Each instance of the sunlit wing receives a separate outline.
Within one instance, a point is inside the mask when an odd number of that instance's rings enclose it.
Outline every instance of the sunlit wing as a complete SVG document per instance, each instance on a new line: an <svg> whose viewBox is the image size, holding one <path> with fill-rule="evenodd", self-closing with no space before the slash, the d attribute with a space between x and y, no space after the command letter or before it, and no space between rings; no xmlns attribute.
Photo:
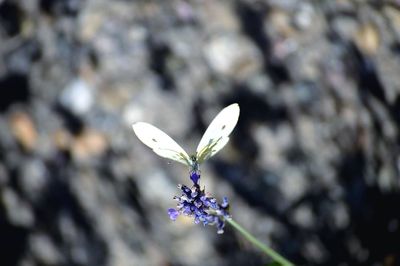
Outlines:
<svg viewBox="0 0 400 266"><path fill-rule="evenodd" d="M162 157L170 159L181 163L187 165L191 165L191 161L187 153L183 149L182 147L177 144L174 140L165 133L159 129L152 125L144 122L138 122L134 124L133 123L132 127L135 133L139 140L149 147L157 154Z"/></svg>
<svg viewBox="0 0 400 266"><path fill-rule="evenodd" d="M240 110L239 105L236 103L228 106L221 111L213 120L205 132L196 150L197 163L201 163L211 157L215 154L225 146L229 140L229 135L233 130L237 123L239 116Z"/></svg>

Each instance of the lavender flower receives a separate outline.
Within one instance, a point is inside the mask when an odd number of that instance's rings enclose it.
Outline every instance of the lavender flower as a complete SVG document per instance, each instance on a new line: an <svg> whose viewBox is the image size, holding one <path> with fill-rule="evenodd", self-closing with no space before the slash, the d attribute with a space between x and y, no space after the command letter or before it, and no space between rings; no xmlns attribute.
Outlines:
<svg viewBox="0 0 400 266"><path fill-rule="evenodd" d="M225 219L230 218L229 211L229 204L228 200L225 196L221 204L218 203L216 199L210 196L204 189L200 189L199 179L200 180L200 171L192 171L189 178L193 181L193 185L190 189L188 186L180 184L178 187L183 193L180 197L176 196L174 198L178 203L176 209L172 208L167 210L171 220L175 221L180 214L193 217L196 224L201 223L204 225L216 225L218 234L224 233Z"/></svg>

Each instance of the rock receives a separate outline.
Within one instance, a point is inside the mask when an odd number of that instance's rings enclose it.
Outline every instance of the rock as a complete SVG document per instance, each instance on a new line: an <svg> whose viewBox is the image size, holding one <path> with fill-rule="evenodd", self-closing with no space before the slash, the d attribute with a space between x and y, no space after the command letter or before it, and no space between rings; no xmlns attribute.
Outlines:
<svg viewBox="0 0 400 266"><path fill-rule="evenodd" d="M0 163L0 187L2 186L6 186L9 180L9 177L5 168L4 164Z"/></svg>
<svg viewBox="0 0 400 266"><path fill-rule="evenodd" d="M63 151L68 150L71 148L72 138L71 134L65 130L61 129L57 129L53 134L52 138L54 142L55 147Z"/></svg>
<svg viewBox="0 0 400 266"><path fill-rule="evenodd" d="M70 82L63 90L60 97L60 103L67 109L78 115L82 115L88 112L92 106L94 102L94 90L92 86L86 81L82 79L78 78Z"/></svg>
<svg viewBox="0 0 400 266"><path fill-rule="evenodd" d="M314 237L307 239L302 248L304 256L306 257L308 261L312 261L315 263L320 263L326 259L327 253L322 246L321 242L318 238Z"/></svg>
<svg viewBox="0 0 400 266"><path fill-rule="evenodd" d="M47 171L46 167L42 161L36 158L37 159L25 160L21 167L21 172L19 176L19 181L20 185L26 196L30 201L35 202L40 199L49 184L50 175Z"/></svg>
<svg viewBox="0 0 400 266"><path fill-rule="evenodd" d="M234 12L234 8L230 2L223 2L219 1L214 3L213 5L207 5L200 4L196 7L200 10L199 15L202 22L206 28L206 32L214 33L221 32L236 32L240 30L240 23L237 16Z"/></svg>
<svg viewBox="0 0 400 266"><path fill-rule="evenodd" d="M260 70L262 66L262 55L255 45L246 38L238 34L220 34L211 38L205 45L204 50L204 55L211 68L216 72L221 75L241 80L241 79L245 79L252 74Z"/></svg>
<svg viewBox="0 0 400 266"><path fill-rule="evenodd" d="M56 244L50 239L48 235L41 233L37 233L30 236L29 241L29 246L31 250L33 256L37 259L40 264L47 265L59 265L63 260L61 252L57 248Z"/></svg>
<svg viewBox="0 0 400 266"><path fill-rule="evenodd" d="M4 205L6 210L7 220L11 222L14 226L31 227L34 225L35 219L33 212L28 203L19 197L13 190L7 188L2 191L0 195L1 197L0 199Z"/></svg>
<svg viewBox="0 0 400 266"><path fill-rule="evenodd" d="M340 16L333 18L330 26L335 32L337 34L342 38L345 40L352 40L356 34L358 27L358 25L356 19L352 17Z"/></svg>
<svg viewBox="0 0 400 266"><path fill-rule="evenodd" d="M266 26L267 30L274 31L281 36L286 37L294 36L293 35L296 31L293 27L290 14L281 9L272 9L267 19L268 19L265 23L265 28Z"/></svg>
<svg viewBox="0 0 400 266"><path fill-rule="evenodd" d="M400 13L399 9L393 6L389 5L385 5L383 11L385 15L387 18L387 24L388 22L391 26L391 29L395 32L397 40L400 38Z"/></svg>
<svg viewBox="0 0 400 266"><path fill-rule="evenodd" d="M90 159L92 157L98 156L104 153L108 147L108 143L107 139L105 135L101 133L91 129L87 129L75 138L74 138L71 144L71 150L74 157L77 161Z"/></svg>
<svg viewBox="0 0 400 266"><path fill-rule="evenodd" d="M312 211L310 206L304 205L300 205L293 213L293 219L297 225L298 225L304 228L312 228L314 225L315 227L315 217Z"/></svg>
<svg viewBox="0 0 400 266"><path fill-rule="evenodd" d="M347 208L346 207L343 203L337 203L339 204L335 204L331 210L332 218L333 225L337 228L341 230L343 230L348 226L349 226L350 219Z"/></svg>
<svg viewBox="0 0 400 266"><path fill-rule="evenodd" d="M380 41L380 37L378 31L378 29L373 25L369 23L370 24L365 24L359 27L354 37L354 41L358 48L367 55L371 56L376 54L377 50L379 47Z"/></svg>
<svg viewBox="0 0 400 266"><path fill-rule="evenodd" d="M300 2L300 6L298 7L296 11L297 11L294 18L294 22L296 26L300 29L305 30L312 26L315 12L314 6L309 3L305 2L304 3Z"/></svg>
<svg viewBox="0 0 400 266"><path fill-rule="evenodd" d="M26 112L20 111L16 111L10 115L9 123L14 136L24 149L29 150L33 150L36 144L38 136L34 123L32 119Z"/></svg>
<svg viewBox="0 0 400 266"><path fill-rule="evenodd" d="M197 15L193 8L193 6L187 2L183 1L178 1L174 7L175 7L176 13L179 19L184 22L191 23L189 22L194 22L196 19L196 15Z"/></svg>

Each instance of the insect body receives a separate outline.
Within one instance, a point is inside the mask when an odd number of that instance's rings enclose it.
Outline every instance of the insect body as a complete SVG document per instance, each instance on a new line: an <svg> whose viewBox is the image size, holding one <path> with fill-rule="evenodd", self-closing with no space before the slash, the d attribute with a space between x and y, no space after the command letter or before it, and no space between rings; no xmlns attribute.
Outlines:
<svg viewBox="0 0 400 266"><path fill-rule="evenodd" d="M132 125L134 131L137 136L142 142L153 150L159 156L173 160L189 166L192 171L198 171L200 164L214 155L226 145L229 140L229 135L233 130L237 123L240 111L239 105L235 103L224 108L213 120L208 127L201 139L197 147L195 155L189 156L174 140L161 130L150 124L143 122L137 122Z"/></svg>

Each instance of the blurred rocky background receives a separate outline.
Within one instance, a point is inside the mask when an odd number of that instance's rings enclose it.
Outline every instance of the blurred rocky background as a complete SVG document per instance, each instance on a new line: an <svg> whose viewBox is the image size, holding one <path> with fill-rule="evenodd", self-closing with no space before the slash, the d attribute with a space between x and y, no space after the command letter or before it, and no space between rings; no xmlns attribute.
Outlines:
<svg viewBox="0 0 400 266"><path fill-rule="evenodd" d="M0 0L0 265L34 266L39 265L266 265L271 261L228 226L224 235L217 235L215 227L202 227L187 219L169 220L167 209L176 205L173 196L179 194L177 183L190 184L186 167L159 157L137 140L131 128L132 122L147 121L164 130L189 151L193 151L209 122L223 107L235 101L241 105L241 116L229 144L216 156L202 166L202 184L217 198L229 196L233 217L261 240L298 265L400 265L400 193L399 189L400 149L400 2L396 0L303 0L238 0L232 1L192 0L111 1L105 0Z"/></svg>

